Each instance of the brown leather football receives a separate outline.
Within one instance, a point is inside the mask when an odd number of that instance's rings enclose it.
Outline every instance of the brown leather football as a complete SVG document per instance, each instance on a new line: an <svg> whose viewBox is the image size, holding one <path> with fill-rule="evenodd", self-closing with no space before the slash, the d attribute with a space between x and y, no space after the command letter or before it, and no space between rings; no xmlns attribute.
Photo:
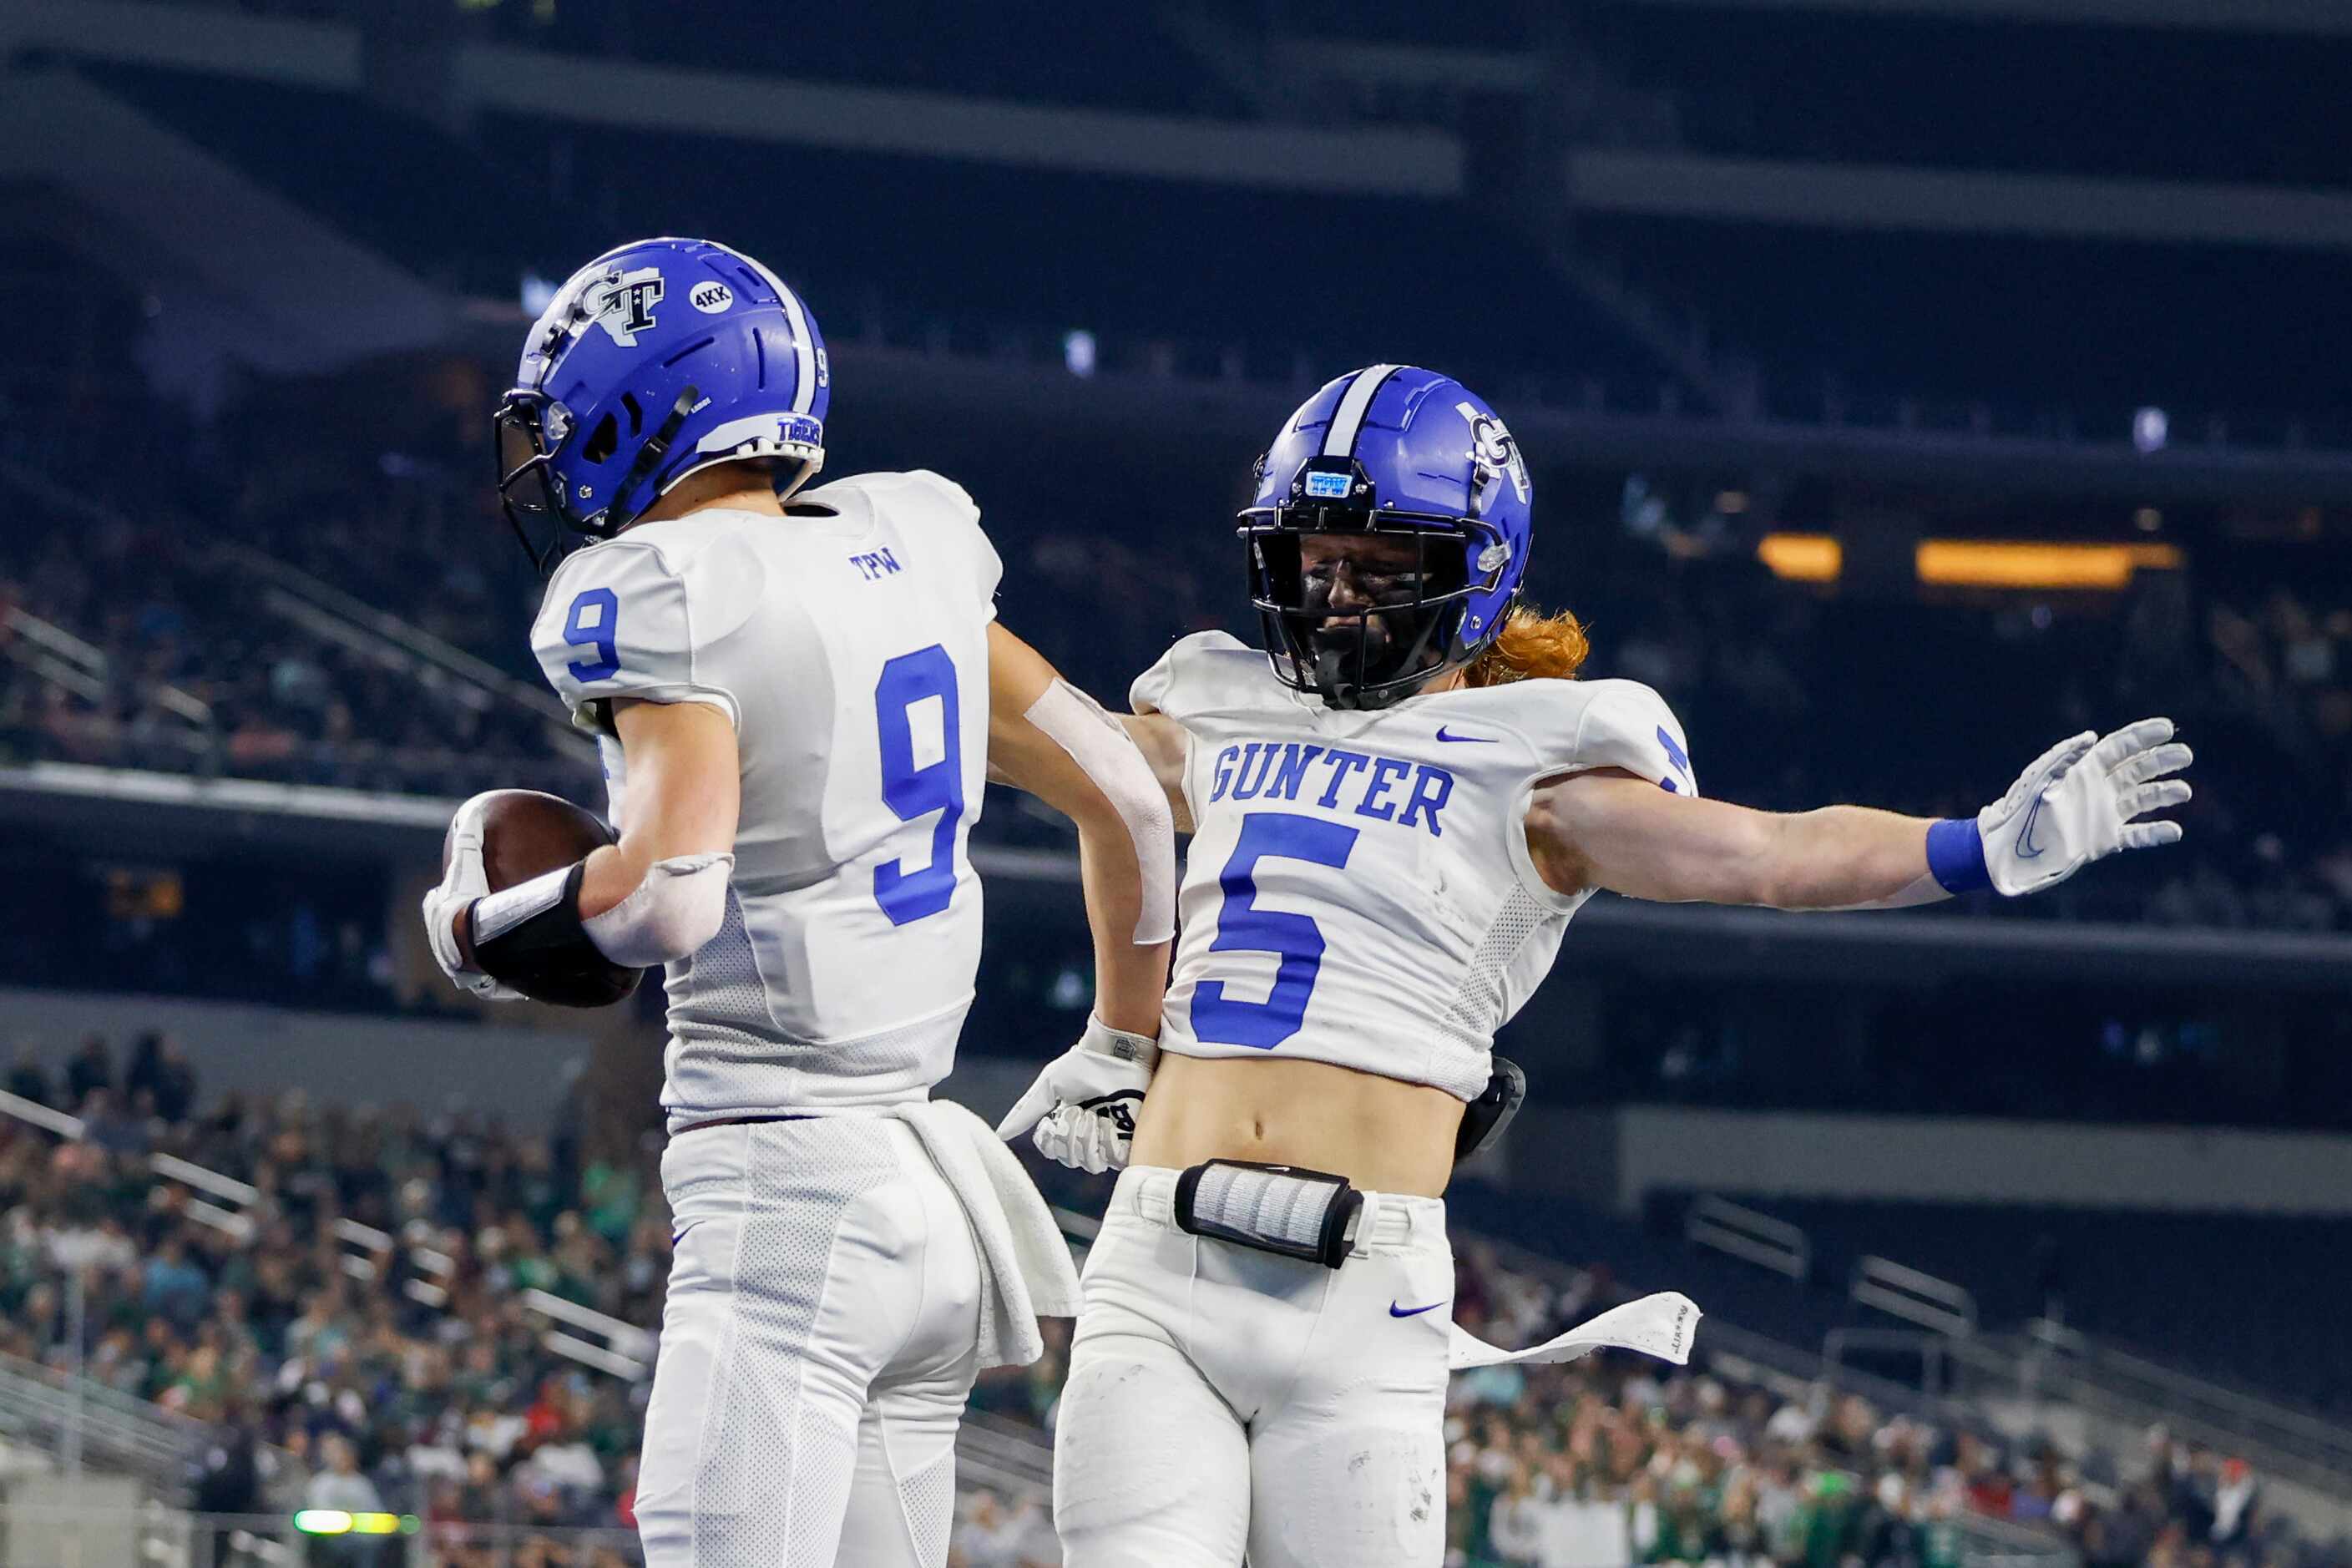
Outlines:
<svg viewBox="0 0 2352 1568"><path fill-rule="evenodd" d="M582 858L597 847L616 841L603 821L584 808L551 794L526 789L503 789L483 796L483 859L489 889L496 892ZM449 847L445 837L445 869Z"/></svg>
<svg viewBox="0 0 2352 1568"><path fill-rule="evenodd" d="M488 793L482 805L483 863L488 889L493 893L578 861L599 847L615 842L615 836L593 813L559 796L533 790L508 789ZM625 998L635 990L643 973L589 954L522 977L501 977L532 999L561 1005L582 1007L607 1005ZM445 869L450 847L445 836Z"/></svg>

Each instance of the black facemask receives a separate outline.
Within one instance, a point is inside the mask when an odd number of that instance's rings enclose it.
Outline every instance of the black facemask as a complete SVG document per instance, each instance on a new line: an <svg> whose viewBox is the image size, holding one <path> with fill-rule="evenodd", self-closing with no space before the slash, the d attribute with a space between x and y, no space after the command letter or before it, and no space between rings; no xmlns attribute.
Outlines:
<svg viewBox="0 0 2352 1568"><path fill-rule="evenodd" d="M1314 691L1334 709L1379 709L1411 695L1448 666L1466 597L1464 542L1454 531L1381 521L1352 528L1317 528L1307 519L1285 515L1272 524L1244 528L1250 549L1252 593L1278 674L1295 689ZM1349 549L1369 539L1406 542L1410 551ZM1309 541L1322 543L1309 564Z"/></svg>

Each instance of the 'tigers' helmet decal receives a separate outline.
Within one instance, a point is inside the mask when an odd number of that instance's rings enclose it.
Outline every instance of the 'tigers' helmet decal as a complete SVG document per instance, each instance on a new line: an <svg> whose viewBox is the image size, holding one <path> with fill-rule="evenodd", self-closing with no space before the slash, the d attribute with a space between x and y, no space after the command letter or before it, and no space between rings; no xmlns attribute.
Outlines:
<svg viewBox="0 0 2352 1568"><path fill-rule="evenodd" d="M1350 373L1325 385L1293 413L1259 464L1255 498L1241 516L1253 593L1276 674L1297 689L1314 691L1333 708L1379 708L1412 695L1438 675L1470 663L1498 636L1524 577L1530 542L1532 483L1517 443L1496 411L1457 381L1423 368L1382 364ZM1379 592L1334 605L1328 557L1378 562Z"/></svg>

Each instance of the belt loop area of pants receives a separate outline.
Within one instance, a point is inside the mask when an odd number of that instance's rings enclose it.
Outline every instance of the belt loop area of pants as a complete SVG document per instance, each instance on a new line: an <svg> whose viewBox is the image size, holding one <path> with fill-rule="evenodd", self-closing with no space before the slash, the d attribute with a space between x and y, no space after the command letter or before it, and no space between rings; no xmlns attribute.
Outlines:
<svg viewBox="0 0 2352 1568"><path fill-rule="evenodd" d="M1128 1203L1130 1211L1139 1217L1170 1226L1174 1225L1174 1195L1179 1172L1159 1169L1150 1169L1138 1173L1131 1182Z"/></svg>
<svg viewBox="0 0 2352 1568"><path fill-rule="evenodd" d="M1369 1257L1374 1250L1399 1247L1409 1241L1417 1227L1417 1217L1412 1203L1393 1195L1360 1189L1364 1202L1349 1238L1349 1257L1354 1258Z"/></svg>

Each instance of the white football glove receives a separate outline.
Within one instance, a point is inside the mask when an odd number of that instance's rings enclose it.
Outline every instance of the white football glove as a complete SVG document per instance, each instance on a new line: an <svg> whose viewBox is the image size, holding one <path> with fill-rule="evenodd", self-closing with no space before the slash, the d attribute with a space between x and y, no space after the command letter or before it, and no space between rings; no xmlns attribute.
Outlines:
<svg viewBox="0 0 2352 1568"><path fill-rule="evenodd" d="M1079 1042L1046 1067L998 1125L997 1135L1009 1141L1034 1123L1034 1142L1041 1152L1059 1163L1094 1173L1124 1168L1129 1159L1138 1110L1149 1087L1160 1054L1157 1045L1146 1037L1113 1029L1091 1015Z"/></svg>
<svg viewBox="0 0 2352 1568"><path fill-rule="evenodd" d="M2063 880L2091 862L2118 852L2170 844L2180 839L2184 831L2177 821L2138 822L2137 817L2189 801L2192 791L2187 781L2165 777L2189 766L2194 756L2188 744L2168 743L2175 730L2169 719L2150 717L2099 738L2088 731L2059 742L2033 762L2001 799L1983 809L1976 818L1987 874L1997 891L2011 897L2035 892Z"/></svg>
<svg viewBox="0 0 2352 1568"><path fill-rule="evenodd" d="M478 795L463 804L454 818L449 832L449 853L443 881L425 895L422 910L429 943L437 963L457 988L489 1001L520 1000L522 994L464 963L453 928L457 914L488 892L483 857L483 796Z"/></svg>

